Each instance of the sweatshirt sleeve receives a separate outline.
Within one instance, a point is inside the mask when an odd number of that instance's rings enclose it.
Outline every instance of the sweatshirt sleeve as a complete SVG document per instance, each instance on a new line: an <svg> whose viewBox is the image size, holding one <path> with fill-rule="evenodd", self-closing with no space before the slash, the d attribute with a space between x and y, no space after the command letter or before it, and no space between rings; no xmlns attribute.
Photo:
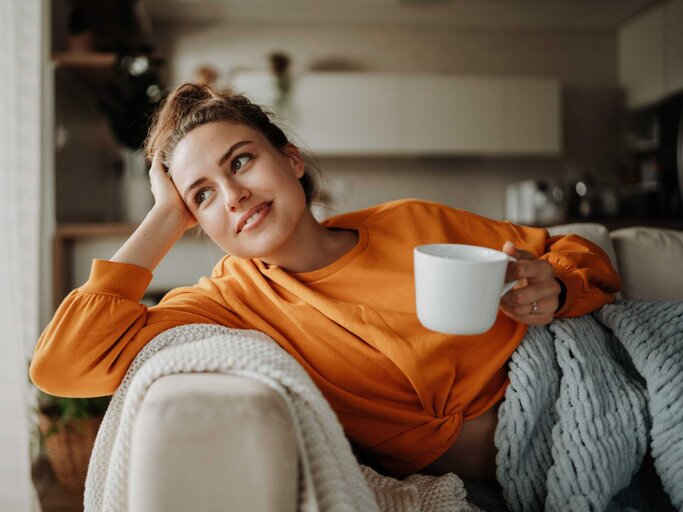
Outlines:
<svg viewBox="0 0 683 512"><path fill-rule="evenodd" d="M152 279L152 272L136 265L94 259L89 280L82 286L72 291L63 301L37 342L29 370L30 378L38 388L51 395L69 397L90 397L110 395L116 391L132 361L146 343L160 333L175 326L192 323L212 323L239 327L240 320L221 298L212 280L203 277L197 285L173 290L156 306L148 308L139 302Z"/></svg>
<svg viewBox="0 0 683 512"><path fill-rule="evenodd" d="M615 295L621 288L621 279L612 265L608 255L598 245L575 234L550 236L546 229L515 224L510 222L491 219L473 213L432 202L418 201L408 201L407 213L417 221L430 238L426 243L430 243L434 240L483 246L501 250L505 241L512 241L516 247L548 261L553 267L554 275L564 287L564 300L554 317L573 317L587 314L616 299Z"/></svg>
<svg viewBox="0 0 683 512"><path fill-rule="evenodd" d="M546 260L553 265L554 275L564 285L565 293L565 302L555 314L556 317L574 317L589 313L608 303L614 302L616 293L621 290L621 278L610 262L609 256L597 245L577 235L547 237L545 244L545 250L541 258Z"/></svg>
<svg viewBox="0 0 683 512"><path fill-rule="evenodd" d="M608 255L599 246L588 240L575 234L550 236L546 229L521 226L506 223L512 228L521 243L523 249L533 253L552 264L554 275L563 285L564 300L554 317L575 317L589 313L608 303L614 302L616 293L621 289L621 278L612 265Z"/></svg>

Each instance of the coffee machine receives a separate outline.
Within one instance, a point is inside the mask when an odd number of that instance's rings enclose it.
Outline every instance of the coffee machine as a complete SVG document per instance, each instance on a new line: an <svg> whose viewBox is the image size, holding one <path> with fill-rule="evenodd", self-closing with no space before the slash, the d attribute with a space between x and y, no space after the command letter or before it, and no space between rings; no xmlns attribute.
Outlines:
<svg viewBox="0 0 683 512"><path fill-rule="evenodd" d="M506 190L506 219L512 222L529 225L551 225L561 222L564 218L564 191L559 185L549 180L539 180L531 179L508 184Z"/></svg>

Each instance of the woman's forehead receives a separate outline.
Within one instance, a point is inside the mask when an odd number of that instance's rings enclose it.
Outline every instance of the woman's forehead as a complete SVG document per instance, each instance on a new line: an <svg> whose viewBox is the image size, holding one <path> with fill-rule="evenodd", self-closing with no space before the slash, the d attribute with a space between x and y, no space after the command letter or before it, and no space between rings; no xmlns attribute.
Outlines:
<svg viewBox="0 0 683 512"><path fill-rule="evenodd" d="M256 143L260 143L266 140L259 131L249 126L225 121L213 121L199 126L188 132L178 144L178 146L187 140L194 142L203 142L220 145L230 145L240 140L252 140Z"/></svg>
<svg viewBox="0 0 683 512"><path fill-rule="evenodd" d="M253 145L263 146L266 142L263 136L256 130L248 126L224 122L213 122L196 127L185 135L177 144L169 160L169 166L172 172L176 171L180 168L195 167L191 164L207 165L211 162L217 160L233 145L241 141L251 141Z"/></svg>

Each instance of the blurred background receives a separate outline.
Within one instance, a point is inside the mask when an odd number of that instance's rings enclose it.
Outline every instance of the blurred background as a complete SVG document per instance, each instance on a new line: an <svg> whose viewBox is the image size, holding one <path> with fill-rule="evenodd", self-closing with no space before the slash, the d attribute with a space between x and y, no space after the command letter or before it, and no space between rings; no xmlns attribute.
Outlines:
<svg viewBox="0 0 683 512"><path fill-rule="evenodd" d="M275 120L321 170L321 199L313 208L318 219L397 198L412 197L434 200L490 217L539 226L590 221L614 227L641 225L683 229L683 0L288 0L29 0L20 8L2 0L7 20L14 16L32 30L16 32L17 50L30 36L33 46L33 117L16 116L32 133L36 197L25 198L36 202L35 279L30 297L32 326L22 342L23 357L30 357L35 340L67 292L87 280L92 258L110 258L152 205L142 146L150 115L173 86L190 80L230 87L275 113ZM152 305L170 288L191 283L209 272L221 253L208 242L190 232L171 252L157 270L145 300ZM75 505L48 484L39 485L44 510L71 510ZM20 90L30 77L23 73L16 85Z"/></svg>
<svg viewBox="0 0 683 512"><path fill-rule="evenodd" d="M465 1L403 0L346 1L128 0L97 2L57 0L50 3L49 26L51 55L45 75L46 114L51 117L45 137L46 166L53 178L54 217L59 266L54 268L53 305L87 277L92 257L112 252L152 205L141 148L149 115L173 86L191 80L231 87L272 111L289 138L307 152L322 172L322 198L313 208L319 218L402 197L430 199L495 218L536 225L592 220L612 226L635 224L682 227L680 139L683 84L682 2L654 2L649 0ZM190 243L180 259L170 255L159 270L150 291L150 301L175 285L194 281L219 254ZM196 269L183 264L188 259L198 261Z"/></svg>

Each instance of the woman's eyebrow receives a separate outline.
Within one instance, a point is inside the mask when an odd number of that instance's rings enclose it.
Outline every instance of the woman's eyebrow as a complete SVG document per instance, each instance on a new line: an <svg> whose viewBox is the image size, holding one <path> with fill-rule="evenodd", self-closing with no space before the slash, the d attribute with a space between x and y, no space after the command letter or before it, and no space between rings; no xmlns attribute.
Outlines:
<svg viewBox="0 0 683 512"><path fill-rule="evenodd" d="M219 167L223 165L230 157L233 152L240 147L246 144L248 144L252 142L253 141L240 141L231 146L230 149L216 162Z"/></svg>
<svg viewBox="0 0 683 512"><path fill-rule="evenodd" d="M246 141L240 141L234 144L218 159L217 164L220 167L228 160L234 151L245 145L254 142L245 140ZM186 190L183 195L186 201L188 200L188 196L192 190L206 181L207 181L207 177L201 177L192 183Z"/></svg>
<svg viewBox="0 0 683 512"><path fill-rule="evenodd" d="M190 185L186 190L183 196L184 196L185 201L188 202L189 200L189 196L193 189L197 187L206 181L207 181L207 177L201 177Z"/></svg>

